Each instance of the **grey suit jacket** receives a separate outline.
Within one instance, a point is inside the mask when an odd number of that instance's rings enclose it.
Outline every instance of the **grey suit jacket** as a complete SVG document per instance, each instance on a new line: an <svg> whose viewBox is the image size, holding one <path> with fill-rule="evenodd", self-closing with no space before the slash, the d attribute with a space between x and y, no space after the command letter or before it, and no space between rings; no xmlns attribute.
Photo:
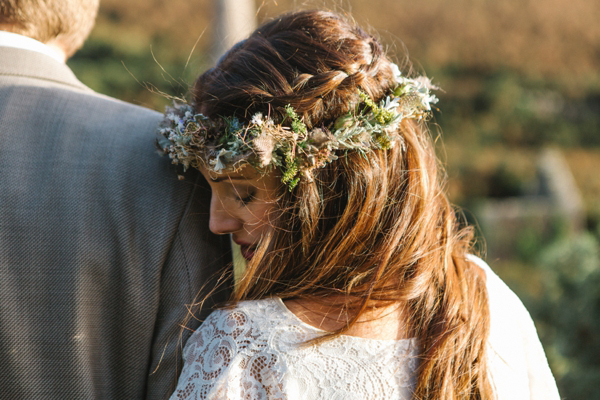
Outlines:
<svg viewBox="0 0 600 400"><path fill-rule="evenodd" d="M199 175L188 175L185 181L178 181L175 167L154 151L154 131L161 114L94 93L78 81L67 66L35 52L0 47L0 399L163 399L173 390L180 367L181 344L188 336L179 328L187 313L186 304L191 303L203 284L213 290L218 270L230 262L229 238L212 236L208 231L209 191ZM219 292L214 301L224 300L225 293ZM199 321L192 319L190 327L195 328Z"/></svg>

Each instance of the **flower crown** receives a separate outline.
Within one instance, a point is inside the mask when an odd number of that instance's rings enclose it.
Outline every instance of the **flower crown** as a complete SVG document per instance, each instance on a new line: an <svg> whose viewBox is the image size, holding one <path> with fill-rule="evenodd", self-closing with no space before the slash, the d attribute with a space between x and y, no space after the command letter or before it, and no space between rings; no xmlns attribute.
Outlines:
<svg viewBox="0 0 600 400"><path fill-rule="evenodd" d="M171 158L173 163L183 165L184 171L191 166L195 168L203 167L218 173L237 170L247 163L262 171L276 166L282 170L282 181L291 191L303 177L312 182L312 171L336 159L339 153L353 150L366 153L375 149L389 149L398 142L404 147L403 138L397 134L398 124L405 118L421 119L431 111L431 105L439 101L429 90L437 89L426 76L412 79L402 76L397 66L392 64L397 85L377 105L365 92L359 91L360 103L328 125L309 130L291 106L285 106L282 122L277 125L272 118L257 112L246 125L235 116L210 119L202 114L196 113L191 105L183 103L174 103L174 107L168 107L159 128L158 146Z"/></svg>

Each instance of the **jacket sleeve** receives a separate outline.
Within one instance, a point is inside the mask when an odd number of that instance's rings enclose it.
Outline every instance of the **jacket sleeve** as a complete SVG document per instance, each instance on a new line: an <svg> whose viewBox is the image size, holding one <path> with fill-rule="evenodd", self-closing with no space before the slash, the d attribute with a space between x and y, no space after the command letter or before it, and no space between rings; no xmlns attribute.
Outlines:
<svg viewBox="0 0 600 400"><path fill-rule="evenodd" d="M231 250L229 235L217 236L209 232L208 226L209 218L210 190L201 175L197 174L196 183L174 239L167 259L163 267L160 288L160 297L151 352L151 360L146 395L147 399L155 400L168 398L175 388L182 366L182 349L190 335L210 313L213 306L227 300L232 283L228 278L222 279L225 268L231 268ZM204 303L201 309L194 304L205 298L214 287L219 287Z"/></svg>

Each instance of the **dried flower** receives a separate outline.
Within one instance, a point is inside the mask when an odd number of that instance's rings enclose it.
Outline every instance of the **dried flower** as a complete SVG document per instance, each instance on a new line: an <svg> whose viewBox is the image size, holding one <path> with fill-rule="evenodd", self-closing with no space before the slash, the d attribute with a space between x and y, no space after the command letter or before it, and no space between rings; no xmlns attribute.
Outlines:
<svg viewBox="0 0 600 400"><path fill-rule="evenodd" d="M438 100L430 91L438 89L427 77L420 77L413 79L403 77L396 65L391 64L397 85L384 99L377 103L361 90L358 94L362 103L349 112L339 117L328 126L315 128L309 131L292 106L288 105L282 110L283 120L279 125L261 113L254 114L247 125L234 116L212 119L197 113L190 105L177 103L166 111L164 119L158 129L159 136L158 145L171 159L174 164L181 164L185 172L188 167L211 169L216 172L235 170L246 163L265 170L272 166L280 167L282 174L282 181L291 191L303 178L311 182L313 170L322 167L338 158L338 154L353 150L365 154L375 149L388 149L399 143L404 148L404 141L397 131L398 124L405 118L421 118L427 115Z"/></svg>

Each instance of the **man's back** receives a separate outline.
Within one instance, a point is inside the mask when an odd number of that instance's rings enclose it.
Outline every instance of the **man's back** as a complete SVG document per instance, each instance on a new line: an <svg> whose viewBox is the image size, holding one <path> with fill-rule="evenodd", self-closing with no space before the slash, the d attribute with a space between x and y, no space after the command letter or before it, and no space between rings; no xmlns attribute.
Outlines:
<svg viewBox="0 0 600 400"><path fill-rule="evenodd" d="M157 113L98 95L81 85L64 65L36 52L0 47L0 365L0 398L121 398L162 397L176 381L176 358L173 347L179 337L179 324L185 316L185 304L191 302L199 286L206 283L228 259L226 238L218 239L208 234L208 191L191 180L179 181L169 161L155 154L152 134L160 117ZM152 374L164 350L165 354L158 371Z"/></svg>

